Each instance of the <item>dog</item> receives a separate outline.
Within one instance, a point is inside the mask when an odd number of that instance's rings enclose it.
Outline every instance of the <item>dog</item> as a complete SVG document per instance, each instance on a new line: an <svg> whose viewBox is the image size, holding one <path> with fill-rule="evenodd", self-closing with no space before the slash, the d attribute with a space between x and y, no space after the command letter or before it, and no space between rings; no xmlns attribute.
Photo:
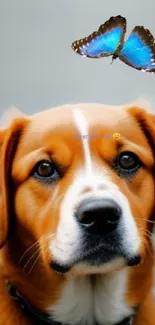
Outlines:
<svg viewBox="0 0 155 325"><path fill-rule="evenodd" d="M155 296L153 292L154 258L154 248L152 243L155 215L155 114L143 105L133 103L125 106L108 106L100 104L87 104L65 105L29 116L16 114L8 124L0 129L0 292L0 325L30 325L34 324L69 325L155 325Z"/></svg>

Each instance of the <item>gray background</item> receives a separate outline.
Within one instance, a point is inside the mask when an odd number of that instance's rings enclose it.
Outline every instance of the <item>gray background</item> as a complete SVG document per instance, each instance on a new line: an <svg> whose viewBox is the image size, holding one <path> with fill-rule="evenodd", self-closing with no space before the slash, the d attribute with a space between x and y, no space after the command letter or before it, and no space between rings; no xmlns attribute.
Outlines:
<svg viewBox="0 0 155 325"><path fill-rule="evenodd" d="M121 104L142 97L155 101L155 75L134 70L118 60L110 66L111 59L107 58L96 60L92 60L80 57L71 50L71 44L74 40L88 35L113 15L121 14L127 18L128 22L128 27L127 36L135 25L143 25L149 29L155 36L155 0L49 0L0 0L0 112L13 105L21 109L23 112L30 113L65 103L84 102L101 102L105 104Z"/></svg>

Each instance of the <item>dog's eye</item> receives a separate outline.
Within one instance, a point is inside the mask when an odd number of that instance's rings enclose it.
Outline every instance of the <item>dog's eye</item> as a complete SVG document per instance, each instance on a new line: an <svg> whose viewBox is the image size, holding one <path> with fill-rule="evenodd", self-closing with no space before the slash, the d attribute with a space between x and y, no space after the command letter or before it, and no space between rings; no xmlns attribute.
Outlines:
<svg viewBox="0 0 155 325"><path fill-rule="evenodd" d="M45 180L46 181L55 180L59 178L59 174L55 167L53 163L47 160L43 160L39 162L38 162L36 166L34 167L33 171L33 175L34 177L43 181Z"/></svg>
<svg viewBox="0 0 155 325"><path fill-rule="evenodd" d="M120 154L120 155L117 159L116 164L116 168L119 173L125 176L131 176L135 174L142 165L141 161L139 159L136 154L135 154L131 152L124 152Z"/></svg>
<svg viewBox="0 0 155 325"><path fill-rule="evenodd" d="M131 155L127 154L123 154L123 155L119 157L119 161L120 167L126 169L130 169L134 168L137 164L137 159L134 159L137 157L134 157L134 156L130 154Z"/></svg>

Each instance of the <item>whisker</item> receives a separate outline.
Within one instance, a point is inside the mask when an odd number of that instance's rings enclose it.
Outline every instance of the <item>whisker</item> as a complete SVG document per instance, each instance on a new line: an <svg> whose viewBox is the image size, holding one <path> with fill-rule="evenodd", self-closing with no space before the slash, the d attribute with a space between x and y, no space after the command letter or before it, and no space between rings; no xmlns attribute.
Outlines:
<svg viewBox="0 0 155 325"><path fill-rule="evenodd" d="M150 232L143 228L139 228L141 227L138 228L142 230L145 237L149 238L147 239L146 240L145 245L148 252L153 258L154 256L154 255L151 248L150 247L149 243L150 241L152 244L152 233L150 237ZM148 239L149 239L149 241L148 243Z"/></svg>
<svg viewBox="0 0 155 325"><path fill-rule="evenodd" d="M143 220L149 223L155 224L155 222L154 221L143 218L134 217L136 218L135 219L139 220Z"/></svg>
<svg viewBox="0 0 155 325"><path fill-rule="evenodd" d="M144 228L140 227L137 227L142 230L146 233L147 233L150 239L152 239L153 236L155 239L155 235L148 230Z"/></svg>
<svg viewBox="0 0 155 325"><path fill-rule="evenodd" d="M28 270L28 274L29 276L32 271L37 262L41 255L41 251L38 256L36 258L29 271Z"/></svg>
<svg viewBox="0 0 155 325"><path fill-rule="evenodd" d="M138 228L143 231L144 235L146 235L151 241L151 237L149 233L147 233L146 229L139 227Z"/></svg>
<svg viewBox="0 0 155 325"><path fill-rule="evenodd" d="M146 229L144 230L150 235L150 239L152 239L153 236L155 239L155 235L148 230Z"/></svg>
<svg viewBox="0 0 155 325"><path fill-rule="evenodd" d="M26 250L21 257L18 263L19 265L23 259L28 252L38 244L39 244L39 242L47 238L48 239L51 235L52 237L56 234L55 233L49 234L51 233L47 234L46 234L40 237L36 242L26 249Z"/></svg>
<svg viewBox="0 0 155 325"><path fill-rule="evenodd" d="M26 268L33 258L40 250L40 248L35 252L34 252L30 258L28 260L24 266L22 271L24 272Z"/></svg>
<svg viewBox="0 0 155 325"><path fill-rule="evenodd" d="M41 256L41 251L38 256L36 258L30 269L28 273L29 276L32 271L38 260ZM45 251L46 253L48 250L48 248L46 248Z"/></svg>
<svg viewBox="0 0 155 325"><path fill-rule="evenodd" d="M18 262L19 265L23 259L28 252L33 248L36 247L34 246L38 244L38 241L37 241L33 244L27 249L26 250L22 256L21 257L19 261Z"/></svg>
<svg viewBox="0 0 155 325"><path fill-rule="evenodd" d="M44 235L33 245L29 248L29 250L37 244L39 244L39 241L43 241L43 244L45 244L46 240L51 237L53 237L55 233L51 234L48 234ZM39 255L41 254L40 250L40 246L37 250L38 251L36 251L30 256L28 260L25 264L22 270L24 272L26 268L31 261L35 256L35 255L39 253ZM28 249L25 253L25 254L28 253ZM39 257L38 255L37 260Z"/></svg>

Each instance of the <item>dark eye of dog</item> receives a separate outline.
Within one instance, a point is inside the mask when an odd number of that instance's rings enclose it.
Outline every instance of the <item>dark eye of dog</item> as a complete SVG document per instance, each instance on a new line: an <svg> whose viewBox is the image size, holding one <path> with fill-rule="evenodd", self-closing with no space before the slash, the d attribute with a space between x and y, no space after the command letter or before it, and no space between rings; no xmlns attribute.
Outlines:
<svg viewBox="0 0 155 325"><path fill-rule="evenodd" d="M142 164L137 155L131 152L124 152L120 154L116 161L116 168L119 174L125 177L129 177L135 174L139 169L142 165Z"/></svg>
<svg viewBox="0 0 155 325"><path fill-rule="evenodd" d="M54 164L50 161L46 160L41 160L43 161L38 162L34 168L32 173L35 178L39 180L49 182L53 180L57 180L59 178L59 174Z"/></svg>

